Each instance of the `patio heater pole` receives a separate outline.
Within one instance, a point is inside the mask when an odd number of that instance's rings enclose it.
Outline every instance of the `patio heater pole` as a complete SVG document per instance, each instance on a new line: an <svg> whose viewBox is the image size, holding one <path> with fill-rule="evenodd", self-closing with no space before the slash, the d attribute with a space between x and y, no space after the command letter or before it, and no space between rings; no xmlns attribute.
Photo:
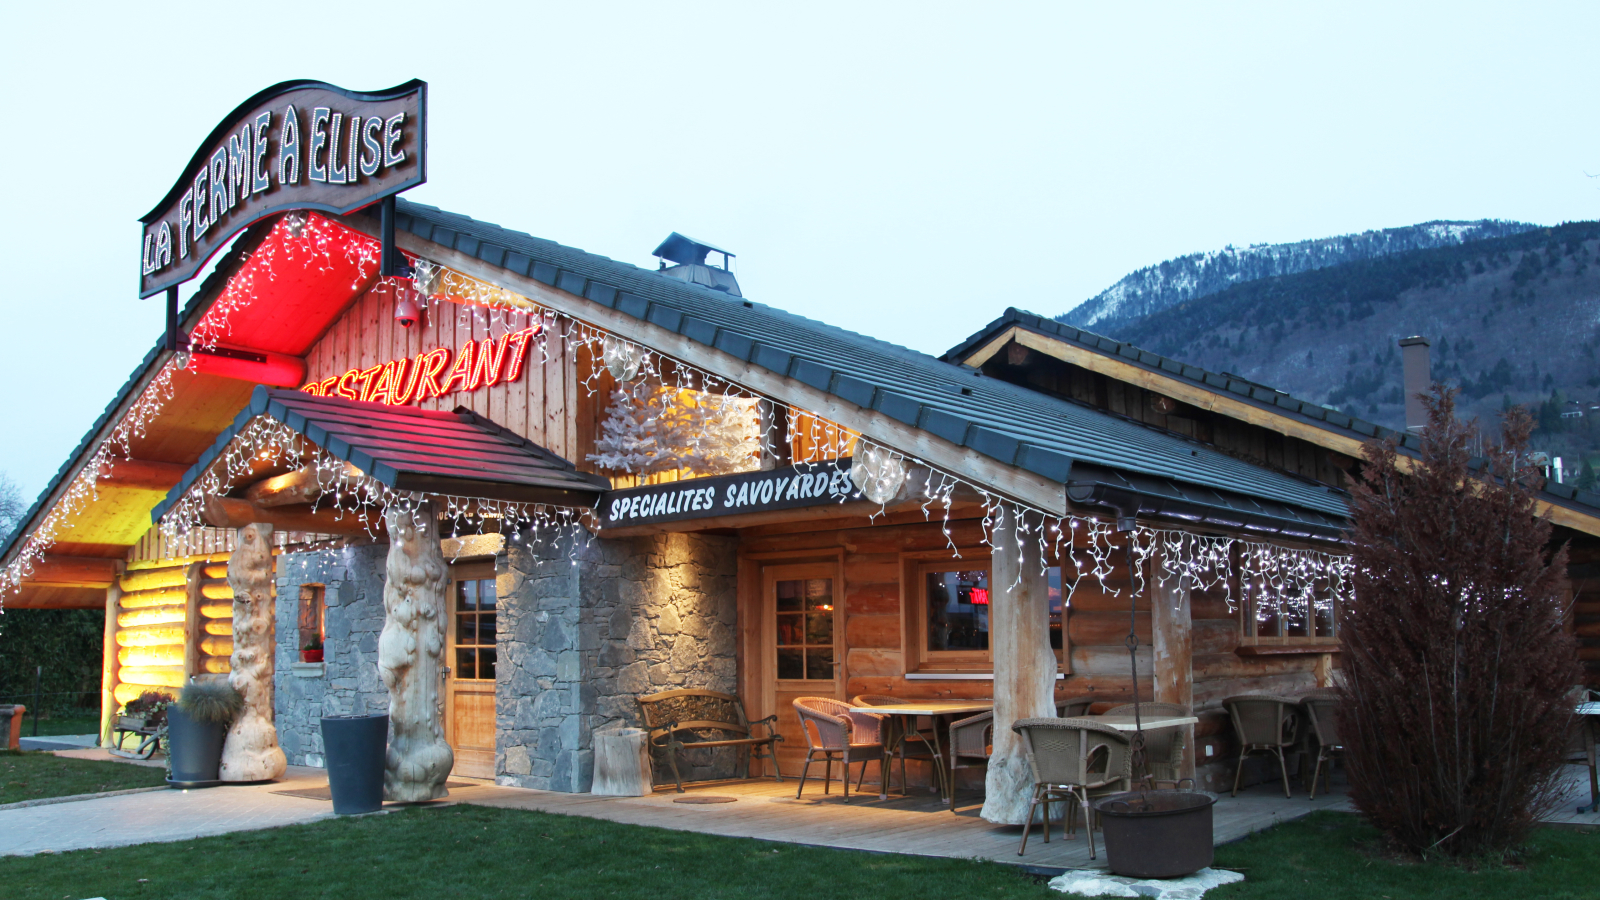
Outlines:
<svg viewBox="0 0 1600 900"><path fill-rule="evenodd" d="M1145 750L1146 742L1142 727L1136 651L1139 643L1137 635L1137 601L1138 593L1134 585L1139 583L1135 578L1135 560L1134 549L1135 533L1131 528L1125 532L1128 536L1128 542L1125 548L1129 568L1130 608L1130 630L1125 640L1130 656L1135 724L1135 731L1130 741L1131 759L1134 781L1148 784L1149 775Z"/></svg>

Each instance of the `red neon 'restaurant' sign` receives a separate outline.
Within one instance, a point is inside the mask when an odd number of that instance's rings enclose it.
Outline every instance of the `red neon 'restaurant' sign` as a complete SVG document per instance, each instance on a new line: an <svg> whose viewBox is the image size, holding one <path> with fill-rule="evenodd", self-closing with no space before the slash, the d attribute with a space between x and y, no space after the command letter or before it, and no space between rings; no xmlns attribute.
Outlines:
<svg viewBox="0 0 1600 900"><path fill-rule="evenodd" d="M365 369L351 369L339 375L304 385L300 390L309 394L396 405L414 403L460 391L472 391L503 383L517 382L522 377L531 340L542 330L542 326L531 326L499 337L467 342L456 353L442 347L420 353L416 357L393 360Z"/></svg>

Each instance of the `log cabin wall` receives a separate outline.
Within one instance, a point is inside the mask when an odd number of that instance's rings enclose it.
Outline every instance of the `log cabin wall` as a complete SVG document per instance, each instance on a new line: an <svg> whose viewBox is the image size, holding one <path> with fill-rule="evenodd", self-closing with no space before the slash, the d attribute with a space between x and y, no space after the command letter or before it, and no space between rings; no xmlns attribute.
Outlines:
<svg viewBox="0 0 1600 900"><path fill-rule="evenodd" d="M982 365L983 373L1056 397L1071 400L1121 415L1151 426L1206 443L1231 456L1270 469L1299 475L1340 488L1349 488L1349 473L1357 461L1312 443L1167 398L1156 393L1012 344ZM1011 362L1013 349L1025 352L1016 354L1020 362ZM1171 410L1162 412L1158 402Z"/></svg>
<svg viewBox="0 0 1600 900"><path fill-rule="evenodd" d="M920 598L920 586L908 577L907 559L949 560L952 541L976 567L989 567L979 518L952 519L948 542L941 522L869 525L852 522L833 527L793 525L746 529L740 533L739 639L741 696L754 717L776 713L788 746L805 747L792 708L772 707L772 673L762 667L763 567L836 560L844 581L837 647L843 656L841 699L875 693L917 699L992 698L993 681L967 678L912 677L915 655L908 646L906 604ZM1213 790L1230 786L1239 748L1221 701L1239 693L1271 693L1298 696L1316 686L1320 654L1241 657L1235 652L1243 642L1243 608L1237 601L1230 606L1225 589L1191 592L1193 694L1198 716L1194 752L1202 787ZM1069 666L1055 687L1058 699L1092 696L1099 700L1095 713L1132 699L1132 683L1126 646L1131 581L1122 551L1111 554L1112 571L1104 581L1085 576L1063 606ZM1146 702L1155 697L1151 598L1148 588L1137 597L1135 619L1139 640L1139 695ZM1247 784L1271 774L1250 769Z"/></svg>
<svg viewBox="0 0 1600 900"><path fill-rule="evenodd" d="M918 602L921 587L908 574L908 561L952 561L949 545L953 541L974 568L990 568L980 518L951 519L948 539L941 521L923 522L920 513L913 513L914 521L887 525L785 526L747 529L740 534L739 647L741 696L753 717L777 713L785 752L805 747L792 706L774 703L773 673L763 665L763 567L836 560L843 582L836 645L843 659L838 694L843 700L866 693L920 699L991 698L994 690L992 679L940 678L927 667L909 677L907 604ZM1106 700L1105 707L1132 698L1132 683L1125 640L1128 626L1128 573L1121 563L1102 588L1096 580L1085 579L1064 611L1071 672L1056 682L1058 698L1092 695ZM1151 699L1153 688L1149 599L1139 598L1141 697Z"/></svg>

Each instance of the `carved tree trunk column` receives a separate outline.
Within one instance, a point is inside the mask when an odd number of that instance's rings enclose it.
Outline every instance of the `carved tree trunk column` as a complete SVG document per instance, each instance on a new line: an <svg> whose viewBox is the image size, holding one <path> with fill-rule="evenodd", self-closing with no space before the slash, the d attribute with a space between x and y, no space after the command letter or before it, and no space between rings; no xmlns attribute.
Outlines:
<svg viewBox="0 0 1600 900"><path fill-rule="evenodd" d="M278 779L286 770L286 757L278 742L274 721L273 688L275 643L274 571L271 543L272 525L250 524L238 529L236 547L228 561L228 581L233 593L233 645L229 682L244 698L243 708L227 734L222 753L220 779L231 783Z"/></svg>
<svg viewBox="0 0 1600 900"><path fill-rule="evenodd" d="M453 754L444 737L441 690L446 634L448 572L439 538L436 507L430 501L413 513L391 508L385 516L390 541L384 595L386 618L379 640L378 655L379 672L390 696L390 735L384 774L384 799L403 802L428 801L446 796L445 782L453 764Z"/></svg>
<svg viewBox="0 0 1600 900"><path fill-rule="evenodd" d="M986 776L986 796L981 816L992 824L1021 824L1026 821L1034 780L1019 737L1010 728L1020 718L1055 716L1053 694L1057 663L1049 641L1049 601L1048 576L1041 568L1037 535L1024 535L1019 548L1014 513L1008 510L994 531L993 540L990 618L990 640L994 663L994 709L993 748Z"/></svg>

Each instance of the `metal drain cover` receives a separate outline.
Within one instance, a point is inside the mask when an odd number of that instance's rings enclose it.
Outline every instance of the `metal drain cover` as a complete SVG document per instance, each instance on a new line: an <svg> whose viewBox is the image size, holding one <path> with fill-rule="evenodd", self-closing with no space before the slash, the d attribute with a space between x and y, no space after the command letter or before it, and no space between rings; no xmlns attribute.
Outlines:
<svg viewBox="0 0 1600 900"><path fill-rule="evenodd" d="M732 796L712 795L692 795L673 799L674 803L699 805L729 803L734 802L738 799Z"/></svg>

